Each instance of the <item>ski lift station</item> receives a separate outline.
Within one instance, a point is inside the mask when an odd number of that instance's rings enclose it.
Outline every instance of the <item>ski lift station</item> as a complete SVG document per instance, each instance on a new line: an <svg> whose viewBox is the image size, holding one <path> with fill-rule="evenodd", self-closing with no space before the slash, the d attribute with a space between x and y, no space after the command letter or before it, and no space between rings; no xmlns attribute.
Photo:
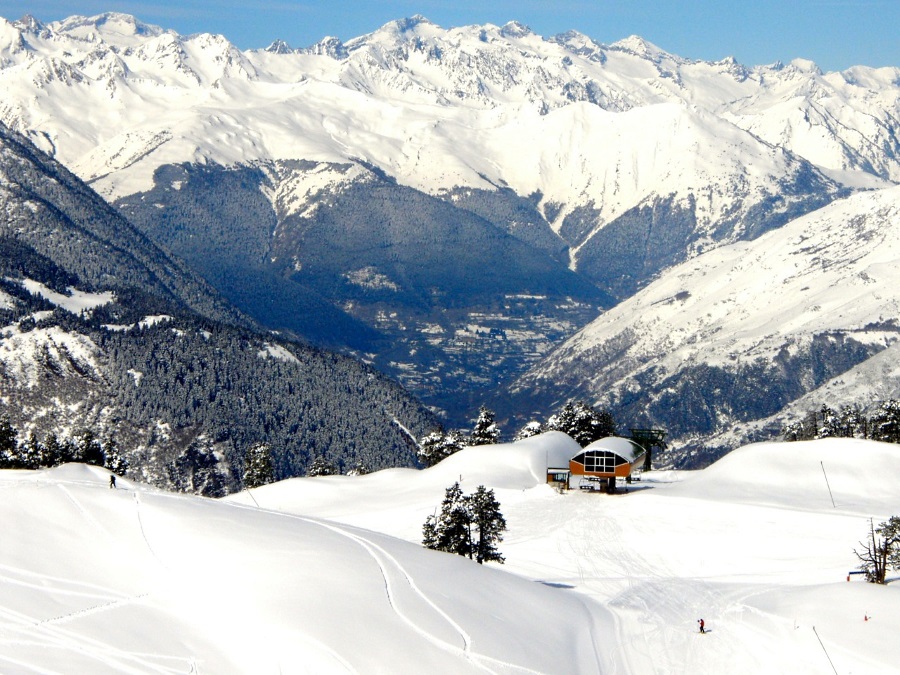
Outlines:
<svg viewBox="0 0 900 675"><path fill-rule="evenodd" d="M562 489L576 489L597 490L605 492L616 492L616 479L623 479L630 482L633 475L638 472L644 462L646 451L640 444L631 439L622 437L606 437L590 444L569 459L567 467L547 467L547 482L556 487Z"/></svg>

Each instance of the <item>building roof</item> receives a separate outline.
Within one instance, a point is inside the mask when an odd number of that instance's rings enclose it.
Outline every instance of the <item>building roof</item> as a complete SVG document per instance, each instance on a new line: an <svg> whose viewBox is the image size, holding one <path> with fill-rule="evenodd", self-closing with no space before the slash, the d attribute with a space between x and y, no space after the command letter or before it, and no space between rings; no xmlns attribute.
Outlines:
<svg viewBox="0 0 900 675"><path fill-rule="evenodd" d="M590 444L577 453L573 458L577 457L589 451L606 451L611 452L632 464L639 460L646 453L640 445L629 439L621 437L605 437Z"/></svg>

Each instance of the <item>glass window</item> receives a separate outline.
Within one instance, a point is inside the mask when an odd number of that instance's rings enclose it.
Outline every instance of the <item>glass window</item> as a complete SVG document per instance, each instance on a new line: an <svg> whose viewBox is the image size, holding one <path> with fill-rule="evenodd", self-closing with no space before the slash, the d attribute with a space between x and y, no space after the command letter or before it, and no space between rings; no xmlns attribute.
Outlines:
<svg viewBox="0 0 900 675"><path fill-rule="evenodd" d="M614 473L618 458L614 453L607 451L589 451L584 454L584 464L586 472L609 473Z"/></svg>

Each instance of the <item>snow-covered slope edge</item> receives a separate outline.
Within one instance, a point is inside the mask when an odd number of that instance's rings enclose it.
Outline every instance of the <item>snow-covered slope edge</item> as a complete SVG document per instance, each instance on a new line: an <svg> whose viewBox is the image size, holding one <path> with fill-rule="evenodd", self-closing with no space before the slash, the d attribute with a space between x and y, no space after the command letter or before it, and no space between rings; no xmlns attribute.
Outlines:
<svg viewBox="0 0 900 675"><path fill-rule="evenodd" d="M154 491L124 480L109 490L106 471L81 465L67 465L44 472L0 471L0 512L6 525L0 579L3 596L0 662L4 670L30 669L92 673L143 672L423 673L531 673L540 672L595 673L615 671L615 654L601 647L613 624L607 612L566 592L378 534L309 517L276 513L229 503Z"/></svg>
<svg viewBox="0 0 900 675"><path fill-rule="evenodd" d="M228 498L297 514L321 516L419 542L422 523L440 502L444 487L459 479L467 494L481 484L494 488L510 528L501 546L506 570L594 600L615 614L616 625L608 646L621 656L624 672L753 675L772 672L812 675L830 670L829 657L838 672L898 674L892 645L900 614L895 580L887 588L868 585L849 573L859 564L852 551L867 530L869 517L880 523L899 510L894 482L900 467L898 446L867 441L834 439L793 444L769 443L743 447L703 471L652 471L614 497L575 490L561 496L542 483L543 470L580 450L573 441L555 431L514 444L467 448L425 472L382 472L361 477L328 477L293 479ZM697 619L703 617L710 632L706 637L697 635Z"/></svg>
<svg viewBox="0 0 900 675"><path fill-rule="evenodd" d="M656 282L596 320L554 352L514 386L520 396L566 397L576 394L621 410L632 425L641 422L662 425L680 443L702 444L703 437L768 415L895 342L900 331L900 282L896 262L900 254L900 188L860 194L835 203L754 240L724 247L673 268ZM867 382L870 389L885 395L882 381Z"/></svg>

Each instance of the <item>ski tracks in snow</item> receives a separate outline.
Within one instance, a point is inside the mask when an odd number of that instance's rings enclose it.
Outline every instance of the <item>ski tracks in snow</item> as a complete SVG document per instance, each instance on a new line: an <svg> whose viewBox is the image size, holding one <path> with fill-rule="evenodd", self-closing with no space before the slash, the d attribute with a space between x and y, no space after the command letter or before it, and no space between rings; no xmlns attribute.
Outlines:
<svg viewBox="0 0 900 675"><path fill-rule="evenodd" d="M111 643L93 638L84 633L66 628L60 624L96 613L113 609L139 601L147 594L87 608L49 619L38 619L6 607L0 607L0 616L5 620L0 633L0 646L13 646L18 645L39 646L50 651L69 652L103 665L111 671L121 673L184 673L186 662L185 658L155 654L145 654L124 650ZM0 649L0 661L20 666L24 665L8 654L5 649ZM28 669L37 672L53 673L58 671L48 668L42 668L29 664ZM171 661L173 666L162 665L159 661Z"/></svg>
<svg viewBox="0 0 900 675"><path fill-rule="evenodd" d="M111 533L76 499L64 484L60 483L59 482L58 487L75 506L86 521L93 527L107 536L112 537Z"/></svg>
<svg viewBox="0 0 900 675"><path fill-rule="evenodd" d="M338 525L311 518L232 502L233 507L260 511L305 522L326 529L352 541L361 547L377 565L384 583L385 592L389 606L399 619L427 641L442 650L464 658L477 670L492 673L520 673L528 675L544 675L539 671L472 651L472 639L469 633L444 610L439 607L416 583L413 577L395 557L378 544L357 533L349 531ZM407 587L414 597L449 626L459 637L459 643L454 644L422 627L404 611L400 598L400 590Z"/></svg>
<svg viewBox="0 0 900 675"><path fill-rule="evenodd" d="M472 639L466 630L419 588L414 579L397 559L376 543L358 534L346 530L336 525L299 516L290 516L327 529L350 539L362 547L373 559L380 569L389 603L395 614L416 632L440 649L464 656L475 668L489 673L506 672L510 671L540 675L540 672L516 664L473 652L471 648ZM398 594L395 586L406 585L419 600L423 602L458 633L462 642L462 646L454 645L422 628L402 610L398 603ZM394 584L391 580L391 567L403 578L401 584ZM502 671L492 670L491 666L502 669Z"/></svg>
<svg viewBox="0 0 900 675"><path fill-rule="evenodd" d="M102 586L0 564L0 580L5 584L33 589L49 596L63 596L93 600L93 604L54 616L39 618L25 614L7 606L0 606L0 672L6 672L6 666L17 672L31 671L48 673L59 672L50 667L39 667L21 662L7 652L2 646L28 645L44 647L50 653L79 655L85 662L93 662L110 671L124 673L185 673L187 658L162 654L143 654L124 650L111 643L94 638L76 629L66 628L65 624L105 612L113 611L142 602L152 594L148 592L132 595L124 595ZM64 484L56 484L92 528L113 540L113 534L85 508ZM141 533L155 559L159 560L146 537L141 520L138 493L133 492L138 511L137 516Z"/></svg>

